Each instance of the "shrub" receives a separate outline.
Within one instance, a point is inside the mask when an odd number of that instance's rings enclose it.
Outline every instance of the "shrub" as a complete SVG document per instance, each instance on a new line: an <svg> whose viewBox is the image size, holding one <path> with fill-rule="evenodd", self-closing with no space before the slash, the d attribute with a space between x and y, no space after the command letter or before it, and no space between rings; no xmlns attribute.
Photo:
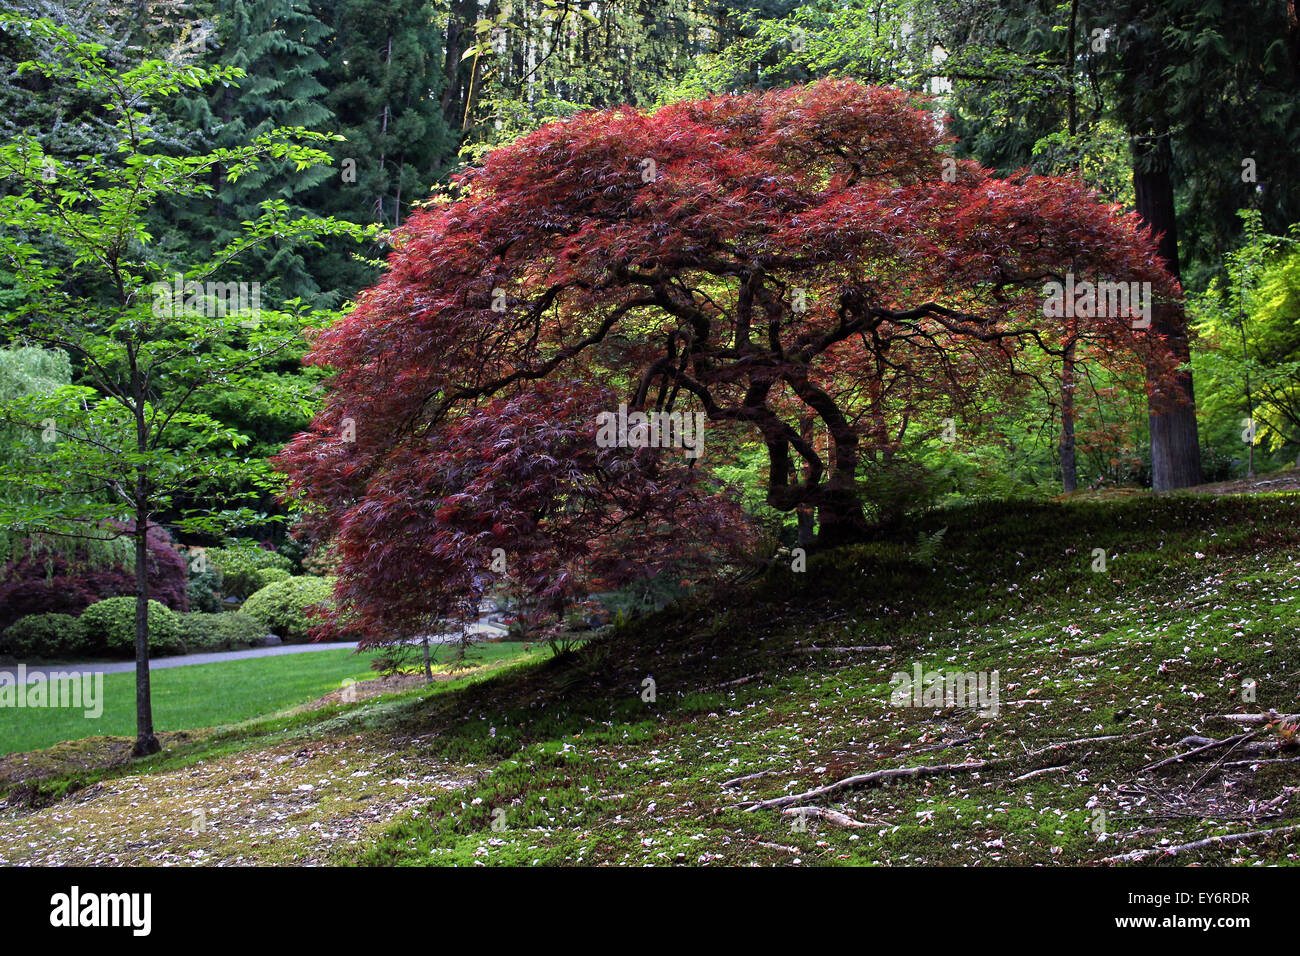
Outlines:
<svg viewBox="0 0 1300 956"><path fill-rule="evenodd" d="M134 570L126 559L130 552L124 540L77 545L74 550L54 552L29 538L15 543L5 562L0 567L0 630L26 616L43 613L79 614L89 606L106 598L133 595L135 591ZM151 525L148 537L148 577L151 597L178 611L188 610L187 571L184 560L174 548L167 532L159 526ZM91 551L95 546L117 552L117 557L96 557Z"/></svg>
<svg viewBox="0 0 1300 956"><path fill-rule="evenodd" d="M81 616L87 639L94 647L102 647L112 654L133 657L135 642L135 611L136 599L132 597L114 597L92 604ZM177 614L159 602L150 599L148 609L151 654L176 653L180 648L180 638Z"/></svg>
<svg viewBox="0 0 1300 956"><path fill-rule="evenodd" d="M254 618L268 631L287 641L307 641L309 629L316 622L307 616L306 610L309 606L329 601L332 596L332 583L330 579L306 576L300 576L266 586L249 596L240 611Z"/></svg>
<svg viewBox="0 0 1300 956"><path fill-rule="evenodd" d="M222 586L223 582L222 573L219 569L205 561L201 564L202 570L198 570L197 563L192 561L188 565L188 581L187 590L191 610L214 613L221 610Z"/></svg>
<svg viewBox="0 0 1300 956"><path fill-rule="evenodd" d="M190 653L201 651L222 649L217 632L216 621L218 614L200 611L194 611L177 616L177 636L185 652Z"/></svg>
<svg viewBox="0 0 1300 956"><path fill-rule="evenodd" d="M55 613L42 613L27 616L10 625L0 636L0 651L22 660L44 658L75 657L85 655L89 649L83 624L79 619L70 615Z"/></svg>
<svg viewBox="0 0 1300 956"><path fill-rule="evenodd" d="M241 612L217 613L193 612L178 616L178 636L186 652L208 652L234 649L253 645L265 635L265 630L255 618Z"/></svg>
<svg viewBox="0 0 1300 956"><path fill-rule="evenodd" d="M229 547L207 550L207 562L221 571L222 581L222 592L227 596L246 598L266 585L258 576L258 572L267 569L278 569L288 572L292 565L290 559L250 542L239 542Z"/></svg>
<svg viewBox="0 0 1300 956"><path fill-rule="evenodd" d="M255 576L259 583L258 590L268 585L281 582L290 579L291 575L289 571L279 568L264 568L256 571Z"/></svg>
<svg viewBox="0 0 1300 956"><path fill-rule="evenodd" d="M898 458L866 468L858 484L858 490L864 496L867 513L881 526L896 526L906 516L932 508L942 493L942 480L918 462Z"/></svg>
<svg viewBox="0 0 1300 956"><path fill-rule="evenodd" d="M219 614L217 625L218 633L229 647L251 646L261 641L267 635L267 628L262 625L260 621L251 615L240 611Z"/></svg>

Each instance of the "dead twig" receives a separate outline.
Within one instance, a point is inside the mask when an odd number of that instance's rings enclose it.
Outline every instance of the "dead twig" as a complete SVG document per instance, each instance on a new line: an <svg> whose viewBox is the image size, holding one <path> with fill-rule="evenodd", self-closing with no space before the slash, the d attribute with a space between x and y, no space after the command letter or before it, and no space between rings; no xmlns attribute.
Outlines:
<svg viewBox="0 0 1300 956"><path fill-rule="evenodd" d="M1161 760L1142 768L1139 772L1147 772L1171 764L1181 762L1192 757L1216 748L1226 746L1238 744L1259 735L1259 731L1253 731L1220 740L1212 741L1197 747L1192 750Z"/></svg>

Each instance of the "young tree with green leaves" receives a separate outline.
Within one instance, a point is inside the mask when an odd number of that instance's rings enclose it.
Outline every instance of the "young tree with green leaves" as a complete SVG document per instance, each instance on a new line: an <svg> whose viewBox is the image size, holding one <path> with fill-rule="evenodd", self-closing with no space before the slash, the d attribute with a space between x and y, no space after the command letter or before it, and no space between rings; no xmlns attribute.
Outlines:
<svg viewBox="0 0 1300 956"><path fill-rule="evenodd" d="M1258 210L1242 210L1246 242L1227 256L1227 281L1215 280L1205 294L1192 297L1191 310L1195 329L1206 345L1196 356L1196 371L1203 379L1202 410L1230 440L1238 438L1247 446L1247 475L1255 474L1255 444L1263 444L1265 454L1300 445L1300 227L1293 227L1290 238L1267 234Z"/></svg>
<svg viewBox="0 0 1300 956"><path fill-rule="evenodd" d="M249 438L195 408L196 398L211 390L253 390L267 400L307 408L301 379L268 380L257 372L301 343L303 328L329 319L292 301L281 309L259 308L261 274L247 271L248 258L269 246L309 242L326 237L364 237L370 230L332 219L292 215L285 200L270 200L207 260L179 264L148 228L150 214L162 201L213 196L216 170L230 184L272 162L303 170L329 159L321 148L330 135L297 128L264 129L247 144L221 147L203 155L173 155L159 149L152 133L160 110L171 97L241 78L237 67L206 68L153 58L120 70L104 59L104 48L50 22L4 15L0 29L43 39L53 55L20 66L98 96L117 133L112 153L66 156L48 153L32 130L0 146L0 261L11 274L20 300L0 317L0 342L64 352L71 358L75 384L14 396L0 405L0 419L17 433L18 454L0 457L0 530L78 539L101 538L110 527L131 536L135 553L136 595L137 757L158 751L150 702L147 549L149 522L166 514L183 531L212 534L249 519L248 508L190 505L208 487L234 481L268 487L273 480L264 462L241 455ZM45 248L59 248L68 268L53 266Z"/></svg>

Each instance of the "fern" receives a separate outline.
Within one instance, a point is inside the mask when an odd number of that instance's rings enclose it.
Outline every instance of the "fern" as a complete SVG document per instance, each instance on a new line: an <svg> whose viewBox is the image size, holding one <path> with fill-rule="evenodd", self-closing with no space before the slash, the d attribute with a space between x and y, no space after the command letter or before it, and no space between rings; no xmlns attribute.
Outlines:
<svg viewBox="0 0 1300 956"><path fill-rule="evenodd" d="M931 535L927 535L923 532L918 532L916 550L912 558L917 562L928 566L933 565L939 547L947 530L946 526Z"/></svg>

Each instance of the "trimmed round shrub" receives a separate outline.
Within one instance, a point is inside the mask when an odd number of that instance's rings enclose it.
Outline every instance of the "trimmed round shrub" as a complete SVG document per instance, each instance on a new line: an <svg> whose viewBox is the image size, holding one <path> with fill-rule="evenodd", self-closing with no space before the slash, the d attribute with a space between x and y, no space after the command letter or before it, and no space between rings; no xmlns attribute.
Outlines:
<svg viewBox="0 0 1300 956"><path fill-rule="evenodd" d="M135 639L135 611L136 599L132 597L118 597L104 600L90 606L80 618L88 640L94 645L104 647L110 654L129 657L134 655ZM178 615L161 603L150 600L148 608L149 637L151 654L163 654L174 653L180 650Z"/></svg>
<svg viewBox="0 0 1300 956"><path fill-rule="evenodd" d="M264 587L248 597L241 608L241 612L254 618L269 632L278 635L285 641L300 642L308 640L310 628L317 622L308 616L306 610L309 606L329 602L332 598L332 583L329 579L309 576L299 576Z"/></svg>
<svg viewBox="0 0 1300 956"><path fill-rule="evenodd" d="M10 625L0 636L0 652L23 660L85 656L90 650L83 625L79 619L70 615L55 613L41 613L27 616Z"/></svg>
<svg viewBox="0 0 1300 956"><path fill-rule="evenodd" d="M240 648L253 645L265 636L266 630L256 619L242 612L218 613L193 612L178 616L178 636L185 651L190 653L220 651Z"/></svg>
<svg viewBox="0 0 1300 956"><path fill-rule="evenodd" d="M7 560L0 564L0 630L26 616L43 613L79 614L90 605L107 598L134 594L136 586L133 570L119 560L109 563L93 558L84 544L66 553L42 550L37 542L23 540L16 543ZM148 539L148 576L151 596L171 608L181 611L188 610L187 568L183 557L178 553L164 528L150 524ZM126 532L132 527L129 523L122 526Z"/></svg>
<svg viewBox="0 0 1300 956"><path fill-rule="evenodd" d="M259 582L259 591L262 587L288 580L292 577L289 571L279 568L264 568L256 571L255 575Z"/></svg>
<svg viewBox="0 0 1300 956"><path fill-rule="evenodd" d="M207 550L206 557L209 564L216 567L221 573L223 595L244 599L267 584L258 577L258 572L269 569L278 569L288 573L292 563L289 558L252 544Z"/></svg>

